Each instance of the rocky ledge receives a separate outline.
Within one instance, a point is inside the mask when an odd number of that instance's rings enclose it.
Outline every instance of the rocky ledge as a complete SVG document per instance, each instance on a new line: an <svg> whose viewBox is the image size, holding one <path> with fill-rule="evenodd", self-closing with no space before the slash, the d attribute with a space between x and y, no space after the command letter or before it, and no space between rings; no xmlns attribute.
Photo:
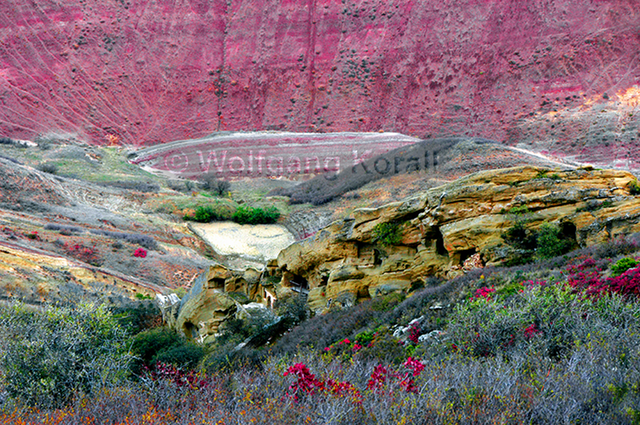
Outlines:
<svg viewBox="0 0 640 425"><path fill-rule="evenodd" d="M440 187L434 188L402 202L392 203L379 208L357 210L352 217L333 223L316 234L285 249L278 255L278 267L282 275L280 294L285 293L287 288L305 287L309 292L309 304L313 311L321 311L336 303L348 305L360 299L396 291L409 291L431 276L452 277L472 268L503 264L522 254L519 249L506 243L502 235L520 221L528 232L534 232L545 223L556 223L574 246L585 246L611 239L619 235L640 231L640 198L633 196L635 177L626 171L592 169L554 170L532 167L519 167L479 172ZM390 237L396 230L397 238Z"/></svg>

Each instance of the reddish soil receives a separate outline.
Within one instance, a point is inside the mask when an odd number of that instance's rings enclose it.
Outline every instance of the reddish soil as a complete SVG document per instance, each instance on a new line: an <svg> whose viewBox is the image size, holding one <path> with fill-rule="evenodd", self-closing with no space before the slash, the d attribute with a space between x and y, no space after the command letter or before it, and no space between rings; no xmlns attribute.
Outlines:
<svg viewBox="0 0 640 425"><path fill-rule="evenodd" d="M69 133L96 144L113 143L148 145L203 136L215 131L272 129L296 131L395 131L420 137L458 135L478 136L584 159L638 168L638 134L637 105L626 101L628 90L640 83L640 13L635 0L546 1L542 0L409 0L404 2L351 0L261 1L191 0L180 2L165 0L64 0L5 0L0 3L0 135L26 139L51 131ZM555 113L565 111L571 122L557 124ZM611 115L603 121L598 105L602 105Z"/></svg>

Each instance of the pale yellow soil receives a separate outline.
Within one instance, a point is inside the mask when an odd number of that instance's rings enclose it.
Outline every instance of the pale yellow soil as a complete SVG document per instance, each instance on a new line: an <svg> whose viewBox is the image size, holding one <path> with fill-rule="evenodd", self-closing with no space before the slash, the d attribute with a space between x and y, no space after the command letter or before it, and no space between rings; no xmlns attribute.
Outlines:
<svg viewBox="0 0 640 425"><path fill-rule="evenodd" d="M213 223L193 223L191 226L196 233L210 244L217 253L224 256L239 256L244 259L257 261L263 263L268 260L276 258L280 251L292 244L295 240L293 236L285 227L278 225L241 225L231 222L215 222Z"/></svg>

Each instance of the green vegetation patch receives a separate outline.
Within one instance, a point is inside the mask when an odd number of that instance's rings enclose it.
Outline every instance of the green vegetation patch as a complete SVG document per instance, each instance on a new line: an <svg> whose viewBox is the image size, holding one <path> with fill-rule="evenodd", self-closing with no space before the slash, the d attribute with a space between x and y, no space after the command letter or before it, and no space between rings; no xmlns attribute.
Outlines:
<svg viewBox="0 0 640 425"><path fill-rule="evenodd" d="M619 276L628 270L637 267L639 263L639 261L633 258L626 257L619 260L610 267L613 276Z"/></svg>
<svg viewBox="0 0 640 425"><path fill-rule="evenodd" d="M386 222L384 223L380 223L375 226L373 230L373 238L374 242L379 243L386 246L397 245L401 242L402 238L402 234L401 227L400 223L396 222Z"/></svg>
<svg viewBox="0 0 640 425"><path fill-rule="evenodd" d="M276 223L280 216L280 211L274 206L264 208L241 205L236 210L232 217L233 221L240 224L271 224Z"/></svg>
<svg viewBox="0 0 640 425"><path fill-rule="evenodd" d="M631 195L640 195L640 184L637 179L634 180L628 183L628 187Z"/></svg>
<svg viewBox="0 0 640 425"><path fill-rule="evenodd" d="M508 262L508 265L513 265L524 264L539 259L546 259L567 253L576 246L575 235L575 226L569 222L564 222L559 224L553 223L544 223L537 229L530 228L525 220L516 220L516 222L502 234L503 240L517 250L517 255Z"/></svg>
<svg viewBox="0 0 640 425"><path fill-rule="evenodd" d="M35 310L23 305L0 306L0 327L1 337L0 363L2 370L2 383L9 396L29 405L44 408L53 408L67 404L76 393L92 394L105 387L113 384L125 376L131 359L127 352L127 334L104 306L97 307L89 304L83 304L76 308L48 307L42 310Z"/></svg>

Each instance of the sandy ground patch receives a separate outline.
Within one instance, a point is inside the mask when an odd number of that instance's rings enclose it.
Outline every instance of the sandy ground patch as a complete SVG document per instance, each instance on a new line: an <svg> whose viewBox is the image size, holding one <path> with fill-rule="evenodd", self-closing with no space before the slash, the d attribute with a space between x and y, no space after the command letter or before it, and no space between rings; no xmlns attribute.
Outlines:
<svg viewBox="0 0 640 425"><path fill-rule="evenodd" d="M241 225L231 222L216 222L212 223L196 223L190 224L196 233L210 244L217 253L226 256L238 256L250 260L258 261L263 263L270 259L276 258L280 251L295 242L294 236L283 226L277 225Z"/></svg>

